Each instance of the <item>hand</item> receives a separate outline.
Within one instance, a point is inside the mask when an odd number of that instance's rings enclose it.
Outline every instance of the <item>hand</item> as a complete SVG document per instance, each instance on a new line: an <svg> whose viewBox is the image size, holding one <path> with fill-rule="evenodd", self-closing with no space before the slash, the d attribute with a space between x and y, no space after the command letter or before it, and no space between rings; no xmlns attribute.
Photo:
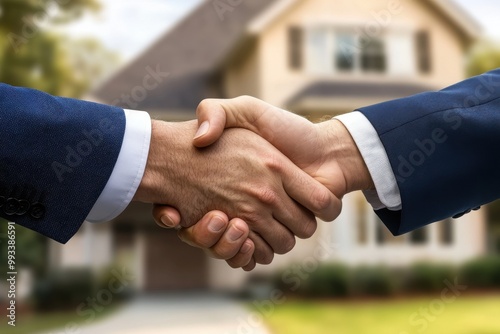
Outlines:
<svg viewBox="0 0 500 334"><path fill-rule="evenodd" d="M231 220L236 217L242 218L250 227L250 237L255 245L254 261L258 263L271 263L274 253L286 253L295 245L294 235L305 238L311 236L317 227L313 214L324 217L333 217L337 214L339 201L328 190L297 167L271 145L260 137L246 130L228 130L216 144L204 149L197 149L190 144L196 130L196 122L172 123L154 121L152 127L152 136L149 156L144 176L133 200L145 202L167 204L179 210L181 218L180 222L183 227L189 227L202 218L203 214L215 209L223 210Z"/></svg>
<svg viewBox="0 0 500 334"><path fill-rule="evenodd" d="M335 120L314 124L302 117L286 111L249 96L243 96L229 100L205 100L199 105L197 112L199 128L193 142L196 147L206 147L219 139L225 129L232 128L242 128L250 130L265 139L279 150L299 167L323 184L340 199L346 194L355 190L370 189L374 187L371 177L358 149L348 131L340 121Z"/></svg>
<svg viewBox="0 0 500 334"><path fill-rule="evenodd" d="M352 191L360 189L374 189L373 183L366 166L354 142L346 128L339 121L333 120L318 124L313 124L301 117L272 106L257 99L249 97L242 97L230 100L206 100L201 103L197 110L200 127L194 141L195 145L202 147L212 144L220 137L225 128L234 127L241 127L251 130L266 139L286 155L296 164L325 185L339 198ZM184 240L197 245L193 240L200 240L194 234L198 231L184 231ZM156 208L155 214L157 218L164 217L168 219L170 208ZM222 246L225 241L221 239L219 247L229 247L229 245Z"/></svg>
<svg viewBox="0 0 500 334"><path fill-rule="evenodd" d="M234 268L238 268L242 267L247 270L253 269L256 264L253 255L255 248L253 241L248 238L250 232L247 224L240 219L236 218L230 221L225 213L218 211L212 211L204 216L200 221L191 227L178 229L178 234L179 238L188 244L195 247L200 248L209 256L213 258L226 260L229 265ZM157 218L161 216L174 216L174 221L168 221L168 226L164 222L156 221L159 226L164 228L167 226L170 228L177 226L180 222L180 217L176 210L166 206L156 205L153 211L153 216Z"/></svg>

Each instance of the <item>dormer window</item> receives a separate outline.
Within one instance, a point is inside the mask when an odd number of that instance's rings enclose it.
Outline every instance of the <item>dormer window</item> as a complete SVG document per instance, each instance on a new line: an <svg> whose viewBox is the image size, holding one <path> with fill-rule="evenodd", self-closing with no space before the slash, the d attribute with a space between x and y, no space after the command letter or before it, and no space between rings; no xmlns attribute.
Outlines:
<svg viewBox="0 0 500 334"><path fill-rule="evenodd" d="M374 72L383 73L386 69L386 50L384 41L380 38L374 37L358 36L354 33L337 33L335 39L336 45L335 64L336 70L346 72L358 71L365 72Z"/></svg>
<svg viewBox="0 0 500 334"><path fill-rule="evenodd" d="M385 74L397 76L407 76L416 74L417 67L414 32L408 29L388 29L376 34L369 35L361 27L330 26L322 25L308 28L305 33L306 64L309 72L320 74Z"/></svg>

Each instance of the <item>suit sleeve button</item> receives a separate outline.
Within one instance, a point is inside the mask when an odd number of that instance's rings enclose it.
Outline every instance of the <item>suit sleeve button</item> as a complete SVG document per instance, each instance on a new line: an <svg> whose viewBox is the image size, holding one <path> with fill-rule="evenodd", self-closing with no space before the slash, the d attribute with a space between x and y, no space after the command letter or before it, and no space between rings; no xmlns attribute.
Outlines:
<svg viewBox="0 0 500 334"><path fill-rule="evenodd" d="M19 205L18 209L16 213L16 215L20 215L20 216L24 215L28 212L30 207L30 203L26 200L19 200Z"/></svg>
<svg viewBox="0 0 500 334"><path fill-rule="evenodd" d="M43 204L39 203L35 203L31 205L30 213L31 217L35 219L40 219L44 216L45 212L45 208Z"/></svg>
<svg viewBox="0 0 500 334"><path fill-rule="evenodd" d="M13 215L18 211L19 207L19 202L17 199L13 198L8 198L4 206L4 211L6 215Z"/></svg>

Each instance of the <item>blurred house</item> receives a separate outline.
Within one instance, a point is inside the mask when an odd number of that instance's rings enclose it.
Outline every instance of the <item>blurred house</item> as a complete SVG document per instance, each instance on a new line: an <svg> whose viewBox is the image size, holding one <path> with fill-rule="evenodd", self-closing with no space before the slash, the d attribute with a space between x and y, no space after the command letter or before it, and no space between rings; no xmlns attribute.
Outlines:
<svg viewBox="0 0 500 334"><path fill-rule="evenodd" d="M222 1L205 2L140 56L94 93L94 100L131 109L147 110L156 118L173 121L192 119L198 103L205 97L228 98L248 94L295 112L315 121L354 110L358 107L442 87L464 79L464 55L469 46L478 36L478 26L452 2L443 0L398 1L374 0L276 0ZM179 242L175 232L160 229L152 222L148 206L134 205L112 223L97 225L86 224L67 246L52 245L51 257L53 266L84 266L103 267L117 261L134 269L137 276L134 282L137 288L147 291L155 290L210 287L227 289L240 287L249 274L230 269L224 262L210 259L201 252ZM397 238L392 237L375 215L361 194L354 193L346 197L342 215L333 223L319 223L319 230L312 239L298 242L296 249L289 254L275 259L275 265L257 268L257 273L271 273L281 266L294 262L313 265L315 261L340 261L354 265L362 263L382 263L390 265L404 265L418 260L460 262L485 252L485 221L481 211L470 213L457 220L447 220ZM154 71L170 73L155 76Z"/></svg>

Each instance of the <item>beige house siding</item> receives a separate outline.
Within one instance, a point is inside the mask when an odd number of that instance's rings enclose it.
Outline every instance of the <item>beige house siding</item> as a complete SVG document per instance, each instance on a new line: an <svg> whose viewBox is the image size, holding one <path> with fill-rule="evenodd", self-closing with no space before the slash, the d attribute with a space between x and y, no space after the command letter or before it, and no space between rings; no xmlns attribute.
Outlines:
<svg viewBox="0 0 500 334"><path fill-rule="evenodd" d="M256 97L261 97L261 59L258 52L260 48L258 39L252 46L246 49L234 60L229 62L223 72L224 92L226 96L230 98L245 95L250 95Z"/></svg>
<svg viewBox="0 0 500 334"><path fill-rule="evenodd" d="M390 17L387 30L403 28L409 29L414 33L423 29L429 31L431 36L432 70L431 74L405 77L394 77L384 74L372 74L346 75L330 74L320 75L308 73L307 69L291 70L288 65L288 27L293 26L307 27L316 22L331 22L332 25L355 24L359 23L363 31L370 29L370 25L377 24L377 13L387 10L390 1L381 0L363 1L344 1L311 0L307 1L299 1L258 35L259 47L254 49L242 69L230 68L226 75L229 88L227 92L229 96L240 95L240 92L256 92L255 95L270 103L282 106L297 91L318 79L377 81L402 81L417 82L438 88L446 86L464 78L463 59L464 50L463 39L454 27L422 1L401 1L400 13ZM257 76L262 86L259 92L257 87L249 83ZM255 60L255 53L259 55Z"/></svg>

